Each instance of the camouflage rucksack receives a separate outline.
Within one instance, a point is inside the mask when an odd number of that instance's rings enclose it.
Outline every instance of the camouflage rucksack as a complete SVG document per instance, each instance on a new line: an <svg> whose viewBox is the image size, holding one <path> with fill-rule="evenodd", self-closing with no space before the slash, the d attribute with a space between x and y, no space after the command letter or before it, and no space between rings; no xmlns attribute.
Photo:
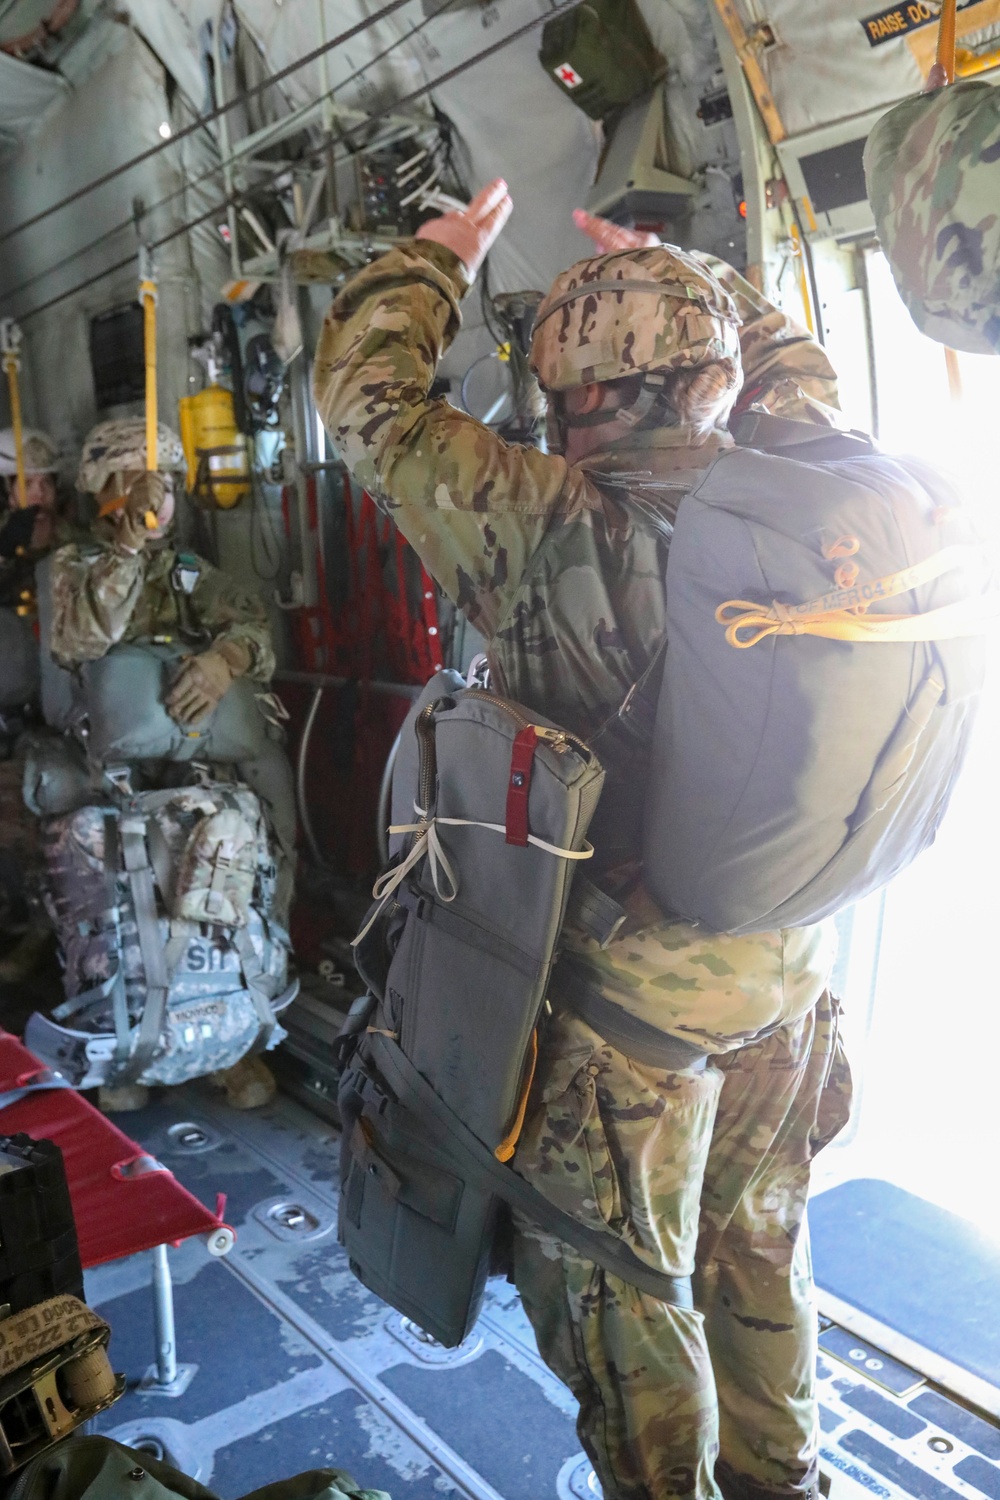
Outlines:
<svg viewBox="0 0 1000 1500"><path fill-rule="evenodd" d="M43 821L47 904L62 947L66 1000L48 1016L32 1015L25 1034L26 1045L81 1088L113 1081L173 1085L232 1065L248 1052L273 1046L285 1035L275 1017L294 996L298 983L288 977L289 937L273 912L276 871L268 825L256 796L244 785L212 783L124 796L114 803L92 805Z"/></svg>
<svg viewBox="0 0 1000 1500"><path fill-rule="evenodd" d="M149 1452L130 1448L101 1435L92 1434L63 1441L39 1457L23 1471L17 1482L18 1500L102 1500L204 1500L218 1500L214 1492ZM247 1496L244 1500L392 1500L385 1491L360 1488L346 1471L328 1468L309 1471L271 1483Z"/></svg>

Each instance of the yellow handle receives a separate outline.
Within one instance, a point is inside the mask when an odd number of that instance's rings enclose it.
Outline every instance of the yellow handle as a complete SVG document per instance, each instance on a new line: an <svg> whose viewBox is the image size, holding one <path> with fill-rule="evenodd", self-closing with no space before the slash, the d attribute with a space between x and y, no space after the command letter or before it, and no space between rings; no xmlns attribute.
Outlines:
<svg viewBox="0 0 1000 1500"><path fill-rule="evenodd" d="M156 362L156 286L152 280L143 280L140 284L140 293L144 314L145 398L146 442L147 470L155 471L158 465L157 367Z"/></svg>
<svg viewBox="0 0 1000 1500"><path fill-rule="evenodd" d="M497 1160L505 1163L513 1157L524 1123L531 1089L537 1065L538 1055L537 1029L531 1035L528 1066L514 1120L510 1128L500 1143L495 1149L494 1154Z"/></svg>
<svg viewBox="0 0 1000 1500"><path fill-rule="evenodd" d="M7 375L15 450L16 475L18 487L18 506L23 508L27 504L26 481L24 460L23 423L18 377L19 361L16 353L5 354L3 361L5 371Z"/></svg>

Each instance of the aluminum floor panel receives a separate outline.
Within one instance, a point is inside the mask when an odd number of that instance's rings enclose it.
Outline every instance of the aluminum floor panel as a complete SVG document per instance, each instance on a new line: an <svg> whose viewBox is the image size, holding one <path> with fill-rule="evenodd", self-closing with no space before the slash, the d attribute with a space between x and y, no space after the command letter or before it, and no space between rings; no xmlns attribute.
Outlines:
<svg viewBox="0 0 1000 1500"><path fill-rule="evenodd" d="M513 1287L491 1282L481 1322L462 1348L445 1352L359 1285L336 1241L336 1132L285 1097L253 1114L233 1114L206 1087L192 1084L120 1123L210 1207L222 1191L238 1242L227 1258L213 1261L196 1241L171 1252L177 1313L178 1358L199 1367L188 1389L177 1399L142 1392L137 1382L153 1359L149 1256L99 1268L87 1277L88 1297L113 1324L112 1361L130 1378L127 1394L98 1424L129 1442L146 1439L228 1500L274 1480L317 1465L347 1468L366 1486L383 1488L400 1500L599 1500L600 1492L574 1435L575 1402L543 1364ZM833 1500L1000 1500L1000 1431L997 1424L948 1399L912 1370L835 1326L825 1331L819 1364L823 1465Z"/></svg>

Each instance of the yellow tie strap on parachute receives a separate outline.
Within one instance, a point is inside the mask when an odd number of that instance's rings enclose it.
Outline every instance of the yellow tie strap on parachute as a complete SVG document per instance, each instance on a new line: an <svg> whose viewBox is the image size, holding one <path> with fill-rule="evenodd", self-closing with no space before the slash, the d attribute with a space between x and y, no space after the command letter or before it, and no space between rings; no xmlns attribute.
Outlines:
<svg viewBox="0 0 1000 1500"><path fill-rule="evenodd" d="M922 562L870 582L838 589L808 603L788 605L773 601L769 608L756 602L736 599L724 602L715 612L716 622L725 626L728 644L744 650L774 635L809 635L850 642L941 640L984 633L990 620L1000 614L1000 599L965 599L918 615L867 614L870 604L901 595L978 559L975 549L953 545Z"/></svg>
<svg viewBox="0 0 1000 1500"><path fill-rule="evenodd" d="M433 886L440 900L449 904L457 898L459 887L458 878L442 847L437 831L438 826L476 827L506 835L506 825L461 818L428 818L422 810L414 806L419 822L402 825L390 825L389 834L418 834L413 846L400 864L387 871L375 882L372 892L378 904L364 926L352 941L352 946L357 946L365 937L408 874L426 855L430 867ZM567 850L528 833L528 843L561 858L576 861L592 858L595 850L588 844L580 851Z"/></svg>

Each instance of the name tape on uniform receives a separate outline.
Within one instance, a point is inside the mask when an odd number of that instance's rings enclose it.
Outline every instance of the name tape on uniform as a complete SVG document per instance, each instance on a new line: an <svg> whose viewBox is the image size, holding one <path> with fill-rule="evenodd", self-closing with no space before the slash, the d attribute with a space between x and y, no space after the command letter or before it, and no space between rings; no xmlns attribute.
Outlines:
<svg viewBox="0 0 1000 1500"><path fill-rule="evenodd" d="M886 8L860 21L870 46L875 47L939 21L940 13L938 6L929 4L926 0L905 0L905 3ZM978 0L958 0L958 9L962 10L980 2Z"/></svg>

